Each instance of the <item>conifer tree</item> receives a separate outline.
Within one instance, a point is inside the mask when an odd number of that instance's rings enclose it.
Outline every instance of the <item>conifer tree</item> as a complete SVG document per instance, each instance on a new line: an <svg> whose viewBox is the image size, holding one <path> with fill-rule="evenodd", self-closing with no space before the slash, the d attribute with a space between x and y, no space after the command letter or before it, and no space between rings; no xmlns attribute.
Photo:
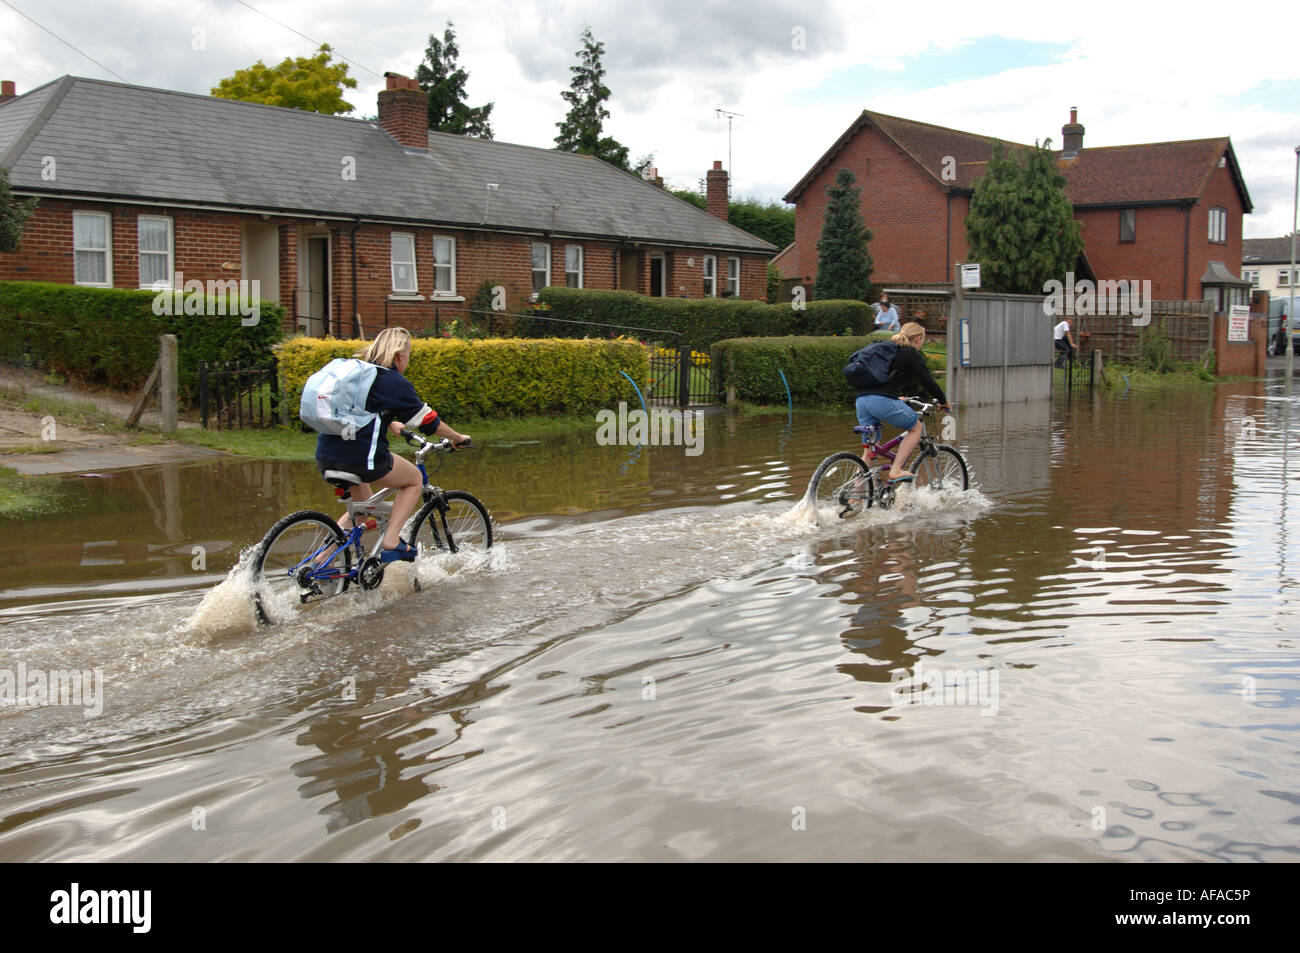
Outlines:
<svg viewBox="0 0 1300 953"><path fill-rule="evenodd" d="M829 188L822 232L817 244L818 262L814 291L818 300L843 299L866 300L870 294L873 265L867 244L873 236L862 221L860 211L860 190L856 185L856 177L845 167L839 171L833 185Z"/></svg>
<svg viewBox="0 0 1300 953"><path fill-rule="evenodd" d="M495 103L490 102L478 107L466 106L467 94L465 88L469 73L458 65L458 51L452 22L448 19L441 42L434 34L430 34L424 60L416 69L415 79L428 99L428 123L431 130L491 140L494 134L489 118Z"/></svg>
<svg viewBox="0 0 1300 953"><path fill-rule="evenodd" d="M571 106L564 120L556 124L561 131L555 139L558 149L595 156L623 170L628 170L628 148L609 136L602 136L603 120L609 118L610 114L603 104L612 94L603 82L605 71L601 63L605 45L594 40L590 27L586 27L581 36L583 46L577 53L579 64L570 68L573 75L571 87L560 94Z"/></svg>

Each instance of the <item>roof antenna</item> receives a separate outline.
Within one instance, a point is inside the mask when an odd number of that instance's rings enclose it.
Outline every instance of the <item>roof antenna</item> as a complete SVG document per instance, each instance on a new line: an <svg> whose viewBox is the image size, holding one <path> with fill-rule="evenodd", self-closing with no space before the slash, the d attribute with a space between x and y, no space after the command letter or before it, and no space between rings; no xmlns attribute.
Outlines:
<svg viewBox="0 0 1300 953"><path fill-rule="evenodd" d="M720 120L724 115L728 121L728 159L727 168L728 178L727 182L728 186L728 199L731 195L732 183L734 179L734 172L732 168L732 121L734 117L740 117L744 115L738 113L725 110L720 106L715 106L715 118Z"/></svg>

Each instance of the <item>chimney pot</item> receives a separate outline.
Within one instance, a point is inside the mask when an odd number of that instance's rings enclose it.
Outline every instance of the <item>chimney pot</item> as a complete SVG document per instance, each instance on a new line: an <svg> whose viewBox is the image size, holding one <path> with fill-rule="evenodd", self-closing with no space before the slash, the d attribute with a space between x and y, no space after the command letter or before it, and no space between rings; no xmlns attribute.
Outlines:
<svg viewBox="0 0 1300 953"><path fill-rule="evenodd" d="M715 160L712 165L713 170L722 170L722 164L720 160Z"/></svg>
<svg viewBox="0 0 1300 953"><path fill-rule="evenodd" d="M1085 127L1077 122L1077 107L1070 107L1070 122L1062 127L1062 156L1071 157L1076 155L1081 151Z"/></svg>

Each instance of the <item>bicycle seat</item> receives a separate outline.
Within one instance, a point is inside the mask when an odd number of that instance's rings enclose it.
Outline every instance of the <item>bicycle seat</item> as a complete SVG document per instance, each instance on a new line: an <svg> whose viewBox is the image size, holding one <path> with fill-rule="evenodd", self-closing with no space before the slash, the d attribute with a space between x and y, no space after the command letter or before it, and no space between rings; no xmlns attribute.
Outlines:
<svg viewBox="0 0 1300 953"><path fill-rule="evenodd" d="M347 471L328 469L323 472L323 478L328 482L337 486L344 484L360 485L363 482L358 475Z"/></svg>

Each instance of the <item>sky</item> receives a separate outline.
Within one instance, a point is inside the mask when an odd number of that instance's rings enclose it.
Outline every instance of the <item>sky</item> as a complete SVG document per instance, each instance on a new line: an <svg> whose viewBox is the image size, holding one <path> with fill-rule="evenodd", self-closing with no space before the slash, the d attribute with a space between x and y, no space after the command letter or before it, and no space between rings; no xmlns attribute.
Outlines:
<svg viewBox="0 0 1300 953"><path fill-rule="evenodd" d="M348 60L358 87L345 95L359 116L374 114L385 70L413 75L432 32L441 37L446 21L453 21L471 106L494 101L492 120L497 140L550 147L567 107L561 98L586 25L604 46L605 83L612 91L605 131L627 146L634 160L650 152L669 186L693 188L716 159L731 169L733 196L779 201L864 108L1022 143L1051 138L1057 148L1072 105L1086 129L1084 147L1230 136L1255 210L1244 218L1245 238L1290 234L1300 135L1300 54L1295 43L1295 3L1261 0L1232 18L1223 4L1101 0L1086 5L942 0L667 0L635 4L588 0L448 0L434 3L340 0L0 0L0 79L15 80L19 93L68 74L206 94L222 78L255 62L311 55L322 41ZM730 123L716 114L720 108L735 114Z"/></svg>

